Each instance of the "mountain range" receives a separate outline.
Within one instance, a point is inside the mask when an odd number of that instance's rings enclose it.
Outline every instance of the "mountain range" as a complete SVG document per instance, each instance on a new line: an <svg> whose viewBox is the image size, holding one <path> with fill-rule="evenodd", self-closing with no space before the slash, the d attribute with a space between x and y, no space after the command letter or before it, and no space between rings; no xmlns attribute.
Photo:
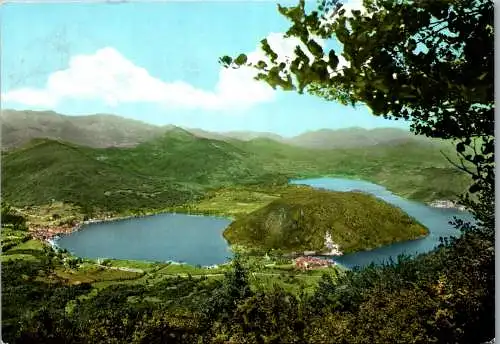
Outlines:
<svg viewBox="0 0 500 344"><path fill-rule="evenodd" d="M21 146L35 138L45 138L63 141L96 148L113 147L133 147L143 142L160 136L176 127L172 125L158 126L135 120L108 114L99 114L83 116L69 116L50 111L30 111L2 110L0 116L2 125L1 132L1 141L3 150ZM406 130L394 128L378 128L369 130L357 127L343 129L323 129L315 131L310 131L291 138L283 137L274 133L245 131L212 132L196 128L181 128L198 137L223 141L239 140L246 141L263 138L290 145L300 147L319 149L347 148L373 146L379 144L397 144L410 141L421 142L434 142L428 138L416 136Z"/></svg>
<svg viewBox="0 0 500 344"><path fill-rule="evenodd" d="M456 199L456 195L464 191L468 183L468 176L450 165L442 156L442 150L451 157L455 149L445 142L406 138L407 133L398 129L376 130L352 129L315 132L318 138L315 142L344 142L342 147L315 149L309 147L310 143L292 145L267 133L208 133L171 126L159 127L110 115L71 117L50 112L4 111L2 117L2 167L1 173L2 197L16 205L29 205L46 204L56 200L102 209L121 211L126 210L173 206L196 200L210 190L225 187L249 185L285 185L289 179L328 176L358 178L377 183L402 196L421 201L432 201L438 199ZM301 136L311 139L315 133L307 133Z"/></svg>

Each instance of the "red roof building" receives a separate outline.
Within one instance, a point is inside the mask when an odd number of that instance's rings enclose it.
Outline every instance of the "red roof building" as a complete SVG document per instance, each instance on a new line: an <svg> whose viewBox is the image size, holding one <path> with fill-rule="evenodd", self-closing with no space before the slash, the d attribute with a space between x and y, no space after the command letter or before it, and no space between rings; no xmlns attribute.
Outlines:
<svg viewBox="0 0 500 344"><path fill-rule="evenodd" d="M303 257L299 257L294 260L295 267L304 270L308 270L321 268L325 268L333 265L332 261L315 257L305 256L301 256Z"/></svg>

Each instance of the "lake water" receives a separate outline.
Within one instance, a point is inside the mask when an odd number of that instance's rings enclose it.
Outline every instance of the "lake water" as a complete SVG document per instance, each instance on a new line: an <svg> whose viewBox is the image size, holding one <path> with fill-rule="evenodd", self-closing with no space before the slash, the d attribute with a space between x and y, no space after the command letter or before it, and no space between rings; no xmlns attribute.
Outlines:
<svg viewBox="0 0 500 344"><path fill-rule="evenodd" d="M218 217L204 216L193 216L181 214L160 214L158 215L108 222L95 223L84 225L80 230L60 238L56 242L58 247L65 248L77 256L89 258L106 258L157 261L170 261L183 262L194 265L210 265L223 263L232 256L227 243L222 236L223 231L232 220Z"/></svg>
<svg viewBox="0 0 500 344"><path fill-rule="evenodd" d="M219 217L203 216L194 216L179 214L162 214L146 217L84 225L81 230L60 238L56 242L59 247L67 249L77 256L91 258L106 258L157 261L175 261L204 266L223 263L232 255L226 241L222 236L223 230L230 224L231 220ZM400 254L415 254L429 251L439 244L439 237L457 236L461 233L448 223L455 216L472 222L472 217L469 213L451 209L435 208L396 196L383 187L369 182L337 178L317 178L319 179L295 180L291 181L292 184L302 184L325 189L339 191L360 190L374 195L398 207L415 218L428 228L430 233L426 238L394 244L370 251L360 252L334 258L337 262L349 268L387 261L391 257L395 258Z"/></svg>
<svg viewBox="0 0 500 344"><path fill-rule="evenodd" d="M428 228L430 233L426 238L398 243L386 246L373 250L354 253L343 256L337 257L334 260L343 265L350 268L357 266L364 266L368 265L372 262L377 263L387 262L391 256L395 260L399 254L403 254L412 255L427 252L436 247L439 243L439 238L444 237L459 236L461 232L449 223L455 217L459 218L465 221L475 222L472 216L469 212L460 211L456 209L434 208L422 203L411 201L395 195L383 187L366 181L337 178L319 178L315 179L293 180L290 184L297 184L308 185L317 188L339 191L349 191L358 190L369 193L385 201L398 207Z"/></svg>

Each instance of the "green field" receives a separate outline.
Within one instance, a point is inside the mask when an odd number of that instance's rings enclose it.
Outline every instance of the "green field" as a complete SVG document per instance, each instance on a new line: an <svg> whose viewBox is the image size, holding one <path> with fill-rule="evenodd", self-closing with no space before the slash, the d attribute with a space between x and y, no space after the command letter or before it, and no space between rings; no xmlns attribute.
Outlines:
<svg viewBox="0 0 500 344"><path fill-rule="evenodd" d="M131 286L135 285L148 286L152 288L166 279L189 278L207 278L215 280L221 280L229 270L229 265L224 265L214 268L197 267L185 264L173 264L126 260L106 260L99 265L95 260L86 259L72 268L65 264L65 259L72 259L71 255L66 253L53 255L52 262L54 269L52 278L44 278L39 281L50 281L55 278L68 285L76 285L89 282L96 291L93 295L97 295L97 290L102 290L108 287L116 285ZM336 275L344 271L337 267L321 270L303 272L295 269L288 259L274 260L255 256L246 258L246 266L251 270L250 281L253 290L267 290L280 286L292 292L299 292L303 287L307 290L313 290L320 278L324 273ZM41 263L46 254L51 251L48 246L37 240L29 240L3 252L1 258L3 262L21 260L36 263ZM142 271L127 271L129 269ZM48 260L43 260L45 265Z"/></svg>
<svg viewBox="0 0 500 344"><path fill-rule="evenodd" d="M6 250L2 250L1 260L3 261L15 259L36 260L43 255L43 251L46 245L39 241L34 239L30 239L32 240L25 241L13 246ZM4 238L8 238L10 233L4 233L4 229L2 229L2 243L4 240Z"/></svg>
<svg viewBox="0 0 500 344"><path fill-rule="evenodd" d="M30 236L28 232L23 230L19 230L11 228L6 227L2 227L2 244L1 242L2 252L13 247L29 240Z"/></svg>

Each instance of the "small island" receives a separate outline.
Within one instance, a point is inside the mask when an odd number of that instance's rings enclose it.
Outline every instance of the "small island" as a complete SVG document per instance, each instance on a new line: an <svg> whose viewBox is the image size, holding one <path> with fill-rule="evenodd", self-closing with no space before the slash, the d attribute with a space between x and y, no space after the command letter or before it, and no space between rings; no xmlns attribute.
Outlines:
<svg viewBox="0 0 500 344"><path fill-rule="evenodd" d="M237 219L224 231L224 236L229 243L255 249L271 250L277 249L287 253L300 253L328 255L338 255L371 249L397 242L420 238L428 235L428 229L398 208L368 194L356 192L336 192L314 189L307 187L299 187L290 189L279 198L263 207Z"/></svg>

